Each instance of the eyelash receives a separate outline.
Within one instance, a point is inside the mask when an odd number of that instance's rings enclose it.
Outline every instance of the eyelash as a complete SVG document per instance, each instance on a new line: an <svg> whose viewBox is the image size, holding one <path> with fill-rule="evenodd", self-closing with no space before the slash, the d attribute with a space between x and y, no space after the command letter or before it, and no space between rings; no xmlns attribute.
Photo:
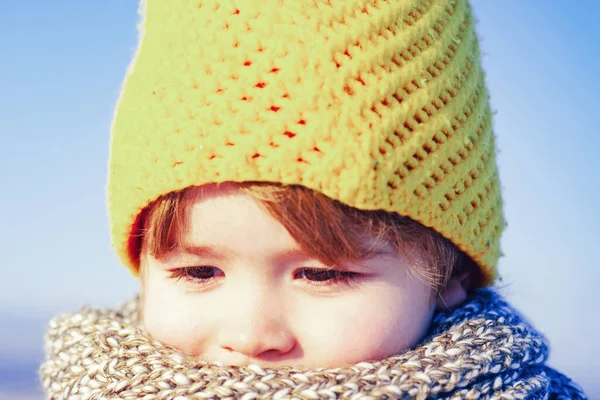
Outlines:
<svg viewBox="0 0 600 400"><path fill-rule="evenodd" d="M309 284L315 286L332 286L336 285L343 286L348 286L357 281L361 274L353 272L324 268L302 268L294 272L294 279L306 279ZM225 275L217 267L191 267L177 268L170 271L170 278L178 280L183 279L189 282L198 284L210 284L216 277ZM221 272L217 275L205 278L198 278L191 275L192 271L203 272L210 272L211 270ZM319 274L316 276L328 278L321 280L313 280L307 279L306 273Z"/></svg>

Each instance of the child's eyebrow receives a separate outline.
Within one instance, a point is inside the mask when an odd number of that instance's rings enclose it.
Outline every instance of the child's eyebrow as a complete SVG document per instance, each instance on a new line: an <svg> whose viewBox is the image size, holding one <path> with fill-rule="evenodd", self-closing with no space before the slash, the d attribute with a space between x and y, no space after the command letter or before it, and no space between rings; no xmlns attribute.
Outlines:
<svg viewBox="0 0 600 400"><path fill-rule="evenodd" d="M212 246L201 245L186 243L179 246L179 251L190 254L205 258L219 259L223 259L227 257L226 255L228 252L224 249L219 249Z"/></svg>
<svg viewBox="0 0 600 400"><path fill-rule="evenodd" d="M295 262L300 262L315 259L301 249L297 248L298 249L290 249L277 253L274 258L277 262L283 264Z"/></svg>

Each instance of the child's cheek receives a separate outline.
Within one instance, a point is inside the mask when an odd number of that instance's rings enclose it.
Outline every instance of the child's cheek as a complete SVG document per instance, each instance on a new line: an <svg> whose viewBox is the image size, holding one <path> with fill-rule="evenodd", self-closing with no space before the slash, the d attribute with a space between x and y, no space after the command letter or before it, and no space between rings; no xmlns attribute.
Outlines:
<svg viewBox="0 0 600 400"><path fill-rule="evenodd" d="M171 293L167 290L154 290L150 296L145 296L143 307L143 315L142 320L144 328L153 338L164 344L177 348L190 355L198 355L202 354L204 346L204 340L207 336L203 330L206 325L201 323L202 318L197 315L197 308L193 307L185 297L177 293Z"/></svg>
<svg viewBox="0 0 600 400"><path fill-rule="evenodd" d="M397 354L411 347L421 339L429 324L431 314L427 305L407 305L397 299L395 304L376 304L365 302L347 307L332 309L327 315L320 313L313 314L306 326L311 326L311 330L302 330L298 339L301 343L308 363L326 366L347 365L362 361L380 359Z"/></svg>

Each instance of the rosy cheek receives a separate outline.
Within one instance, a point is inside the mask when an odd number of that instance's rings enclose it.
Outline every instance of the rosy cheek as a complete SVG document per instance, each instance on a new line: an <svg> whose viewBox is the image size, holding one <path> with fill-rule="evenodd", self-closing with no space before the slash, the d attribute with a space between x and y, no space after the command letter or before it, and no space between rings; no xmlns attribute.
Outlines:
<svg viewBox="0 0 600 400"><path fill-rule="evenodd" d="M186 308L172 304L167 301L161 301L158 299L154 298L144 304L144 311L143 320L144 328L150 335L154 339L166 345L175 347L188 354L195 355L201 352L203 333L199 332L198 325L193 323L198 319L184 312Z"/></svg>
<svg viewBox="0 0 600 400"><path fill-rule="evenodd" d="M387 356L397 351L398 348L404 346L404 333L398 326L389 323L389 316L385 314L371 314L368 319L362 320L354 319L354 323L352 327L348 327L345 331L347 335L338 342L345 346L337 352L343 356L345 363L352 363L364 360L379 359Z"/></svg>
<svg viewBox="0 0 600 400"><path fill-rule="evenodd" d="M352 313L338 314L335 325L330 324L331 320L325 321L315 321L314 326L321 326L319 330L314 329L307 333L307 344L305 348L307 357L316 356L321 359L321 363L333 366L342 365L349 365L357 362L385 358L399 353L415 344L422 336L423 328L427 325L425 315L417 316L400 307L392 308L388 306L366 309L354 308Z"/></svg>
<svg viewBox="0 0 600 400"><path fill-rule="evenodd" d="M157 303L152 300L147 300L144 304L143 319L143 324L146 331L154 338L164 343L172 345L172 341L177 338L172 333L172 323L171 318L173 314L166 313L160 303Z"/></svg>

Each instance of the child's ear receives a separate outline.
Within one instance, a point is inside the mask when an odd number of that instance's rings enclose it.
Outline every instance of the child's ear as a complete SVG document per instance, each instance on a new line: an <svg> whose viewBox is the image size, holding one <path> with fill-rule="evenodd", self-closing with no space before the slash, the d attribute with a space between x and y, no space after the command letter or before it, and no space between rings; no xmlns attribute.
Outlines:
<svg viewBox="0 0 600 400"><path fill-rule="evenodd" d="M465 279L461 277L455 277L451 278L444 290L436 296L436 308L444 311L448 311L459 305L465 301L467 297L467 291L465 288Z"/></svg>

